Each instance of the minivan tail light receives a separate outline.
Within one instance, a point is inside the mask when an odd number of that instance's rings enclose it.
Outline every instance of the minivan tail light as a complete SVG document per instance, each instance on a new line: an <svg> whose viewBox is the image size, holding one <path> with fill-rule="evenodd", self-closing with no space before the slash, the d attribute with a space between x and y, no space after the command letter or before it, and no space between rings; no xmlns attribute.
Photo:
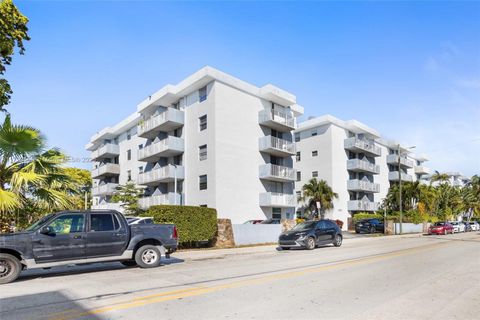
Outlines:
<svg viewBox="0 0 480 320"><path fill-rule="evenodd" d="M178 235L176 226L173 227L173 231L172 238L174 239L178 239Z"/></svg>

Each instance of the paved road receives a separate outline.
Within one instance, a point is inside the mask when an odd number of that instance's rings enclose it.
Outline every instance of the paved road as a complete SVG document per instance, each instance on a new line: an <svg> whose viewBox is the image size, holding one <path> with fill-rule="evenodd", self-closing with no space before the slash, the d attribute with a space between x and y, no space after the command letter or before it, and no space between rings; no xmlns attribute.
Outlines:
<svg viewBox="0 0 480 320"><path fill-rule="evenodd" d="M438 237L433 236L364 238L349 239L339 248L328 246L311 251L298 250L278 251L273 246L224 250L208 250L197 252L179 252L168 264L156 269L125 268L118 263L52 269L26 272L17 282L0 287L0 319L196 319L448 319L480 319L480 233L465 233Z"/></svg>

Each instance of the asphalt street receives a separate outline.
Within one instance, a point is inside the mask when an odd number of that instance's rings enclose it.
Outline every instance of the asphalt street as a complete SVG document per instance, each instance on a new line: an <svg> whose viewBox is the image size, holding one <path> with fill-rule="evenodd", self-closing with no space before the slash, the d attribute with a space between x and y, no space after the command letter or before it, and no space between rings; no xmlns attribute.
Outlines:
<svg viewBox="0 0 480 320"><path fill-rule="evenodd" d="M298 250L282 251L273 246L233 249L177 252L160 267L155 269L126 268L119 263L98 264L27 271L15 282L0 287L0 319L196 319L440 319L480 319L480 233L465 233L444 236L366 237L346 239L342 247L325 246L312 251Z"/></svg>

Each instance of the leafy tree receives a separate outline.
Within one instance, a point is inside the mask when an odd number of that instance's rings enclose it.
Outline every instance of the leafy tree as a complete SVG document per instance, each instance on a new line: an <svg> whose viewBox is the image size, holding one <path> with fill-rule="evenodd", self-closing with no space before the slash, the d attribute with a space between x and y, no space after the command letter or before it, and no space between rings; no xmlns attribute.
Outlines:
<svg viewBox="0 0 480 320"><path fill-rule="evenodd" d="M89 170L71 167L65 167L65 174L69 176L75 186L74 192L70 194L71 200L73 203L75 209L83 210L85 207L85 195L87 195L87 208L90 208L92 198L91 193L92 184L91 173Z"/></svg>
<svg viewBox="0 0 480 320"><path fill-rule="evenodd" d="M115 189L117 190L113 196L112 199L113 202L119 202L125 211L124 213L128 215L135 215L141 212L138 202L140 198L144 193L143 189L136 186L134 182L130 181L124 185L120 185Z"/></svg>
<svg viewBox="0 0 480 320"><path fill-rule="evenodd" d="M439 171L435 171L435 174L432 175L430 179L430 184L432 184L434 182L438 182L443 183L447 182L450 178L448 174L444 173L440 173Z"/></svg>
<svg viewBox="0 0 480 320"><path fill-rule="evenodd" d="M14 4L12 0L2 0L0 3L0 75L4 74L6 69L6 65L10 65L12 61L12 57L17 49L19 54L25 54L24 42L29 40L27 24L28 20L18 9ZM9 103L12 92L10 85L6 79L0 79L0 111L5 111L4 106Z"/></svg>
<svg viewBox="0 0 480 320"><path fill-rule="evenodd" d="M302 202L307 203L309 208L315 208L317 202L320 202L320 215L321 219L325 219L325 214L327 210L333 209L333 199L338 198L338 194L334 192L325 180L318 180L315 178L311 178L309 182L302 187L303 195L298 200Z"/></svg>

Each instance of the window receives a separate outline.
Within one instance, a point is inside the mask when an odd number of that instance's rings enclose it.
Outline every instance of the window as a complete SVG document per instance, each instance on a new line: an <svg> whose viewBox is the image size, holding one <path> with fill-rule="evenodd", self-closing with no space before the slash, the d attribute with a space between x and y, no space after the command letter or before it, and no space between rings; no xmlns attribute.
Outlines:
<svg viewBox="0 0 480 320"><path fill-rule="evenodd" d="M127 140L130 140L131 138L131 134L129 129L127 132Z"/></svg>
<svg viewBox="0 0 480 320"><path fill-rule="evenodd" d="M120 224L117 217L114 215L113 214L114 226L115 230L118 230L120 228Z"/></svg>
<svg viewBox="0 0 480 320"><path fill-rule="evenodd" d="M182 155L176 155L178 156L174 156L173 161L175 165L181 165L182 161Z"/></svg>
<svg viewBox="0 0 480 320"><path fill-rule="evenodd" d="M296 194L297 198L301 197L301 191L296 191Z"/></svg>
<svg viewBox="0 0 480 320"><path fill-rule="evenodd" d="M199 101L202 102L206 100L207 98L207 88L206 86L201 88L200 88L198 92L199 92Z"/></svg>
<svg viewBox="0 0 480 320"><path fill-rule="evenodd" d="M281 218L281 209L279 208L272 208L272 219L276 220L280 220Z"/></svg>
<svg viewBox="0 0 480 320"><path fill-rule="evenodd" d="M295 142L299 142L301 140L300 135L300 133L295 133Z"/></svg>
<svg viewBox="0 0 480 320"><path fill-rule="evenodd" d="M199 147L199 160L202 161L207 159L207 145L203 145Z"/></svg>
<svg viewBox="0 0 480 320"><path fill-rule="evenodd" d="M79 232L83 232L84 228L84 215L74 214L76 215L63 215L57 218L52 222L49 225L53 230L56 234L67 234Z"/></svg>
<svg viewBox="0 0 480 320"><path fill-rule="evenodd" d="M130 149L128 150L127 151L127 160L131 160L131 149Z"/></svg>
<svg viewBox="0 0 480 320"><path fill-rule="evenodd" d="M131 181L132 180L131 177L131 170L128 170L127 173L127 181Z"/></svg>
<svg viewBox="0 0 480 320"><path fill-rule="evenodd" d="M301 172L299 171L297 171L297 181L301 181Z"/></svg>
<svg viewBox="0 0 480 320"><path fill-rule="evenodd" d="M317 157L318 155L318 151L316 150L314 151L312 151L312 157Z"/></svg>
<svg viewBox="0 0 480 320"><path fill-rule="evenodd" d="M207 115L204 115L199 118L199 125L200 131L202 131L206 129L207 129Z"/></svg>
<svg viewBox="0 0 480 320"><path fill-rule="evenodd" d="M113 231L114 229L114 224L112 214L91 214L91 226L90 231Z"/></svg>
<svg viewBox="0 0 480 320"><path fill-rule="evenodd" d="M139 166L141 167L138 167L138 172L139 174L143 173L143 166Z"/></svg>
<svg viewBox="0 0 480 320"><path fill-rule="evenodd" d="M318 171L313 171L312 174L312 178L314 178L318 177Z"/></svg>
<svg viewBox="0 0 480 320"><path fill-rule="evenodd" d="M316 129L311 132L311 136L316 136L317 134L317 130Z"/></svg>
<svg viewBox="0 0 480 320"><path fill-rule="evenodd" d="M301 161L301 152L296 152L296 161L299 162Z"/></svg>
<svg viewBox="0 0 480 320"><path fill-rule="evenodd" d="M139 144L141 145L138 145L138 148L139 150L143 149L143 144Z"/></svg>
<svg viewBox="0 0 480 320"><path fill-rule="evenodd" d="M209 207L205 204L201 204L203 205L200 205L200 207Z"/></svg>
<svg viewBox="0 0 480 320"><path fill-rule="evenodd" d="M206 190L207 188L207 175L202 175L200 176L199 177L199 189L202 190Z"/></svg>

